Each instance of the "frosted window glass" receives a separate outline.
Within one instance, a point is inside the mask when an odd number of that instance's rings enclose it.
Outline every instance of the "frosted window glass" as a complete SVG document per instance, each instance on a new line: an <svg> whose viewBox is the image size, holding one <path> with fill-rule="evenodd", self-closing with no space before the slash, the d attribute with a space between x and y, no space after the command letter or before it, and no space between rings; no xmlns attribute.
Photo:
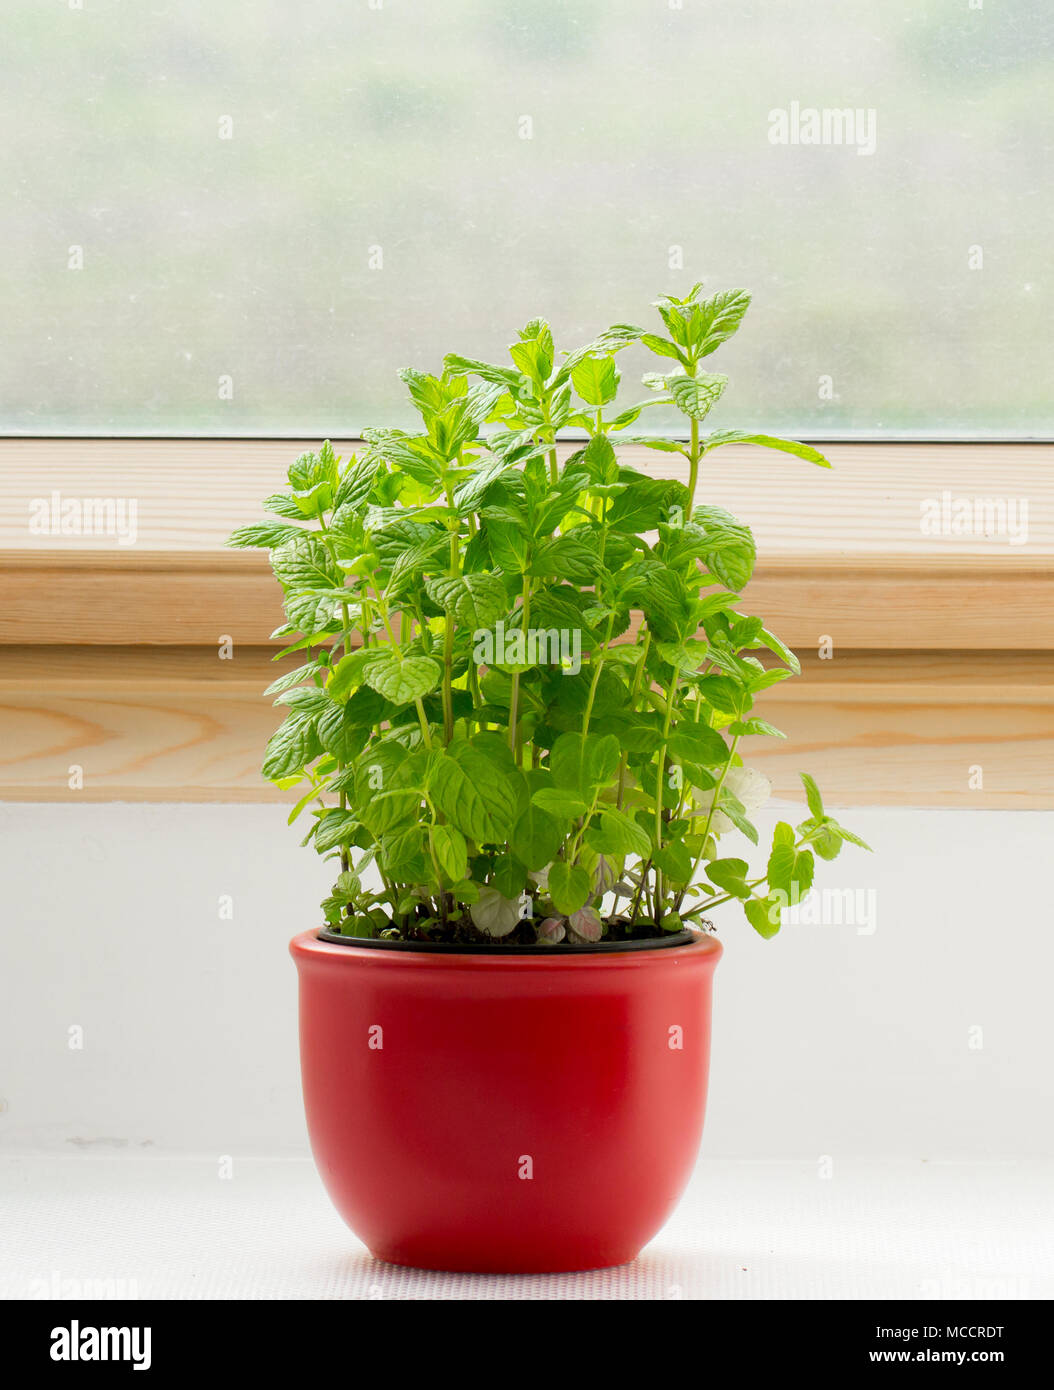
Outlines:
<svg viewBox="0 0 1054 1390"><path fill-rule="evenodd" d="M1054 434L1051 143L1054 7L1046 0L774 0L729 4L666 0L187 0L164 5L115 0L5 0L0 58L4 229L0 276L0 429L23 433L344 435L410 419L396 367L438 368L444 351L499 356L524 320L542 314L569 347L614 321L646 322L656 293L684 293L693 281L751 288L756 299L738 338L711 360L733 383L711 421L819 436L1047 436Z"/></svg>

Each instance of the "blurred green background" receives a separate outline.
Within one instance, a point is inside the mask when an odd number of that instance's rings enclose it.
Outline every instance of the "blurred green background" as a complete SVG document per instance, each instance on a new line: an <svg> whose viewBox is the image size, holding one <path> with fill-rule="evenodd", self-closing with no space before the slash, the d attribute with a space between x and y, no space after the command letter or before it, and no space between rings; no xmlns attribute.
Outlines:
<svg viewBox="0 0 1054 1390"><path fill-rule="evenodd" d="M12 433L340 436L410 419L396 368L437 368L445 351L499 356L526 318L543 314L569 348L615 320L651 324L656 293L743 285L756 297L739 336L710 361L733 381L712 421L815 436L1022 437L1054 435L1050 277L1052 229L1050 88L1054 70L1054 9L1049 0L871 0L770 0L731 4L662 0L419 0L82 0L6 0L0 56L4 229L0 289L5 344L0 366L0 429ZM877 150L770 144L769 111L800 106L876 109ZM69 270L70 247L83 247L83 270ZM233 378L233 398L220 399L220 378ZM984 268L970 269L970 248L980 246ZM646 368L627 353L627 378Z"/></svg>

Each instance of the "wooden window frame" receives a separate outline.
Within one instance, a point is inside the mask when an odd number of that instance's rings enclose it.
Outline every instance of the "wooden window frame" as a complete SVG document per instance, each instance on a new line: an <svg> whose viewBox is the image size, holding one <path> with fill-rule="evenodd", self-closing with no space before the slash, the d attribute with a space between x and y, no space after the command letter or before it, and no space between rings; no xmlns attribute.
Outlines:
<svg viewBox="0 0 1054 1390"><path fill-rule="evenodd" d="M728 446L705 462L700 493L753 525L761 559L743 606L764 618L804 659L804 677L775 687L765 698L765 713L789 734L789 745L759 739L751 760L771 774L777 795L794 793L798 765L812 769L834 803L1041 807L1054 803L1054 446L1040 443L834 443L822 446L835 466L830 474L788 456L746 446ZM277 716L260 692L272 673L266 639L283 615L265 555L223 549L230 528L263 515L260 499L282 485L286 464L313 441L273 440L0 439L0 800L283 800L258 774L261 748ZM1028 499L1029 543L1015 546L1006 536L924 534L921 505L946 498ZM118 497L136 503L136 541L123 546L115 536L41 535L30 530L32 503ZM677 476L677 457L630 445L622 457L656 474ZM222 638L233 641L233 660L219 659ZM83 786L70 787L70 767L82 767ZM825 637L833 650L829 660L817 655ZM333 442L346 455L356 441Z"/></svg>

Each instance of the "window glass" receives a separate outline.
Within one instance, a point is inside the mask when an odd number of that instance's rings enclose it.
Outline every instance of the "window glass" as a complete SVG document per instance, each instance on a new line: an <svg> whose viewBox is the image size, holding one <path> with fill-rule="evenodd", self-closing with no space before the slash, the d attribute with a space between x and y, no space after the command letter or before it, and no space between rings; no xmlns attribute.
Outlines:
<svg viewBox="0 0 1054 1390"><path fill-rule="evenodd" d="M0 356L0 429L21 433L342 435L410 419L397 367L437 368L445 351L499 356L523 321L542 314L570 347L614 321L647 322L656 293L685 293L692 283L752 289L755 301L738 336L711 361L733 381L712 422L828 436L1045 437L1052 429L1051 166L1054 9L1047 0L766 0L723 5L687 0L195 0L163 5L114 0L6 0L0 61L4 226L0 295L6 350ZM627 353L623 371L635 377L646 365Z"/></svg>

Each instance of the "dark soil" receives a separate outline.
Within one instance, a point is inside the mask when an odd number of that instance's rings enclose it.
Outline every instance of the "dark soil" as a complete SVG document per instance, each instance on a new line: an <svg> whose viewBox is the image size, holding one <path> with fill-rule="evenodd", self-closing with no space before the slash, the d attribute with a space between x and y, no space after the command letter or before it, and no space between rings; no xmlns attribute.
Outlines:
<svg viewBox="0 0 1054 1390"><path fill-rule="evenodd" d="M398 932L391 939L412 942L482 946L499 950L503 947L533 945L537 942L534 921L525 918L506 936L496 939L481 932L467 915L455 921L448 919L445 928L435 924L413 924L391 929ZM625 919L606 920L602 942L615 942L665 939L668 935L649 923L632 924ZM711 925L701 921L700 926L705 930Z"/></svg>

